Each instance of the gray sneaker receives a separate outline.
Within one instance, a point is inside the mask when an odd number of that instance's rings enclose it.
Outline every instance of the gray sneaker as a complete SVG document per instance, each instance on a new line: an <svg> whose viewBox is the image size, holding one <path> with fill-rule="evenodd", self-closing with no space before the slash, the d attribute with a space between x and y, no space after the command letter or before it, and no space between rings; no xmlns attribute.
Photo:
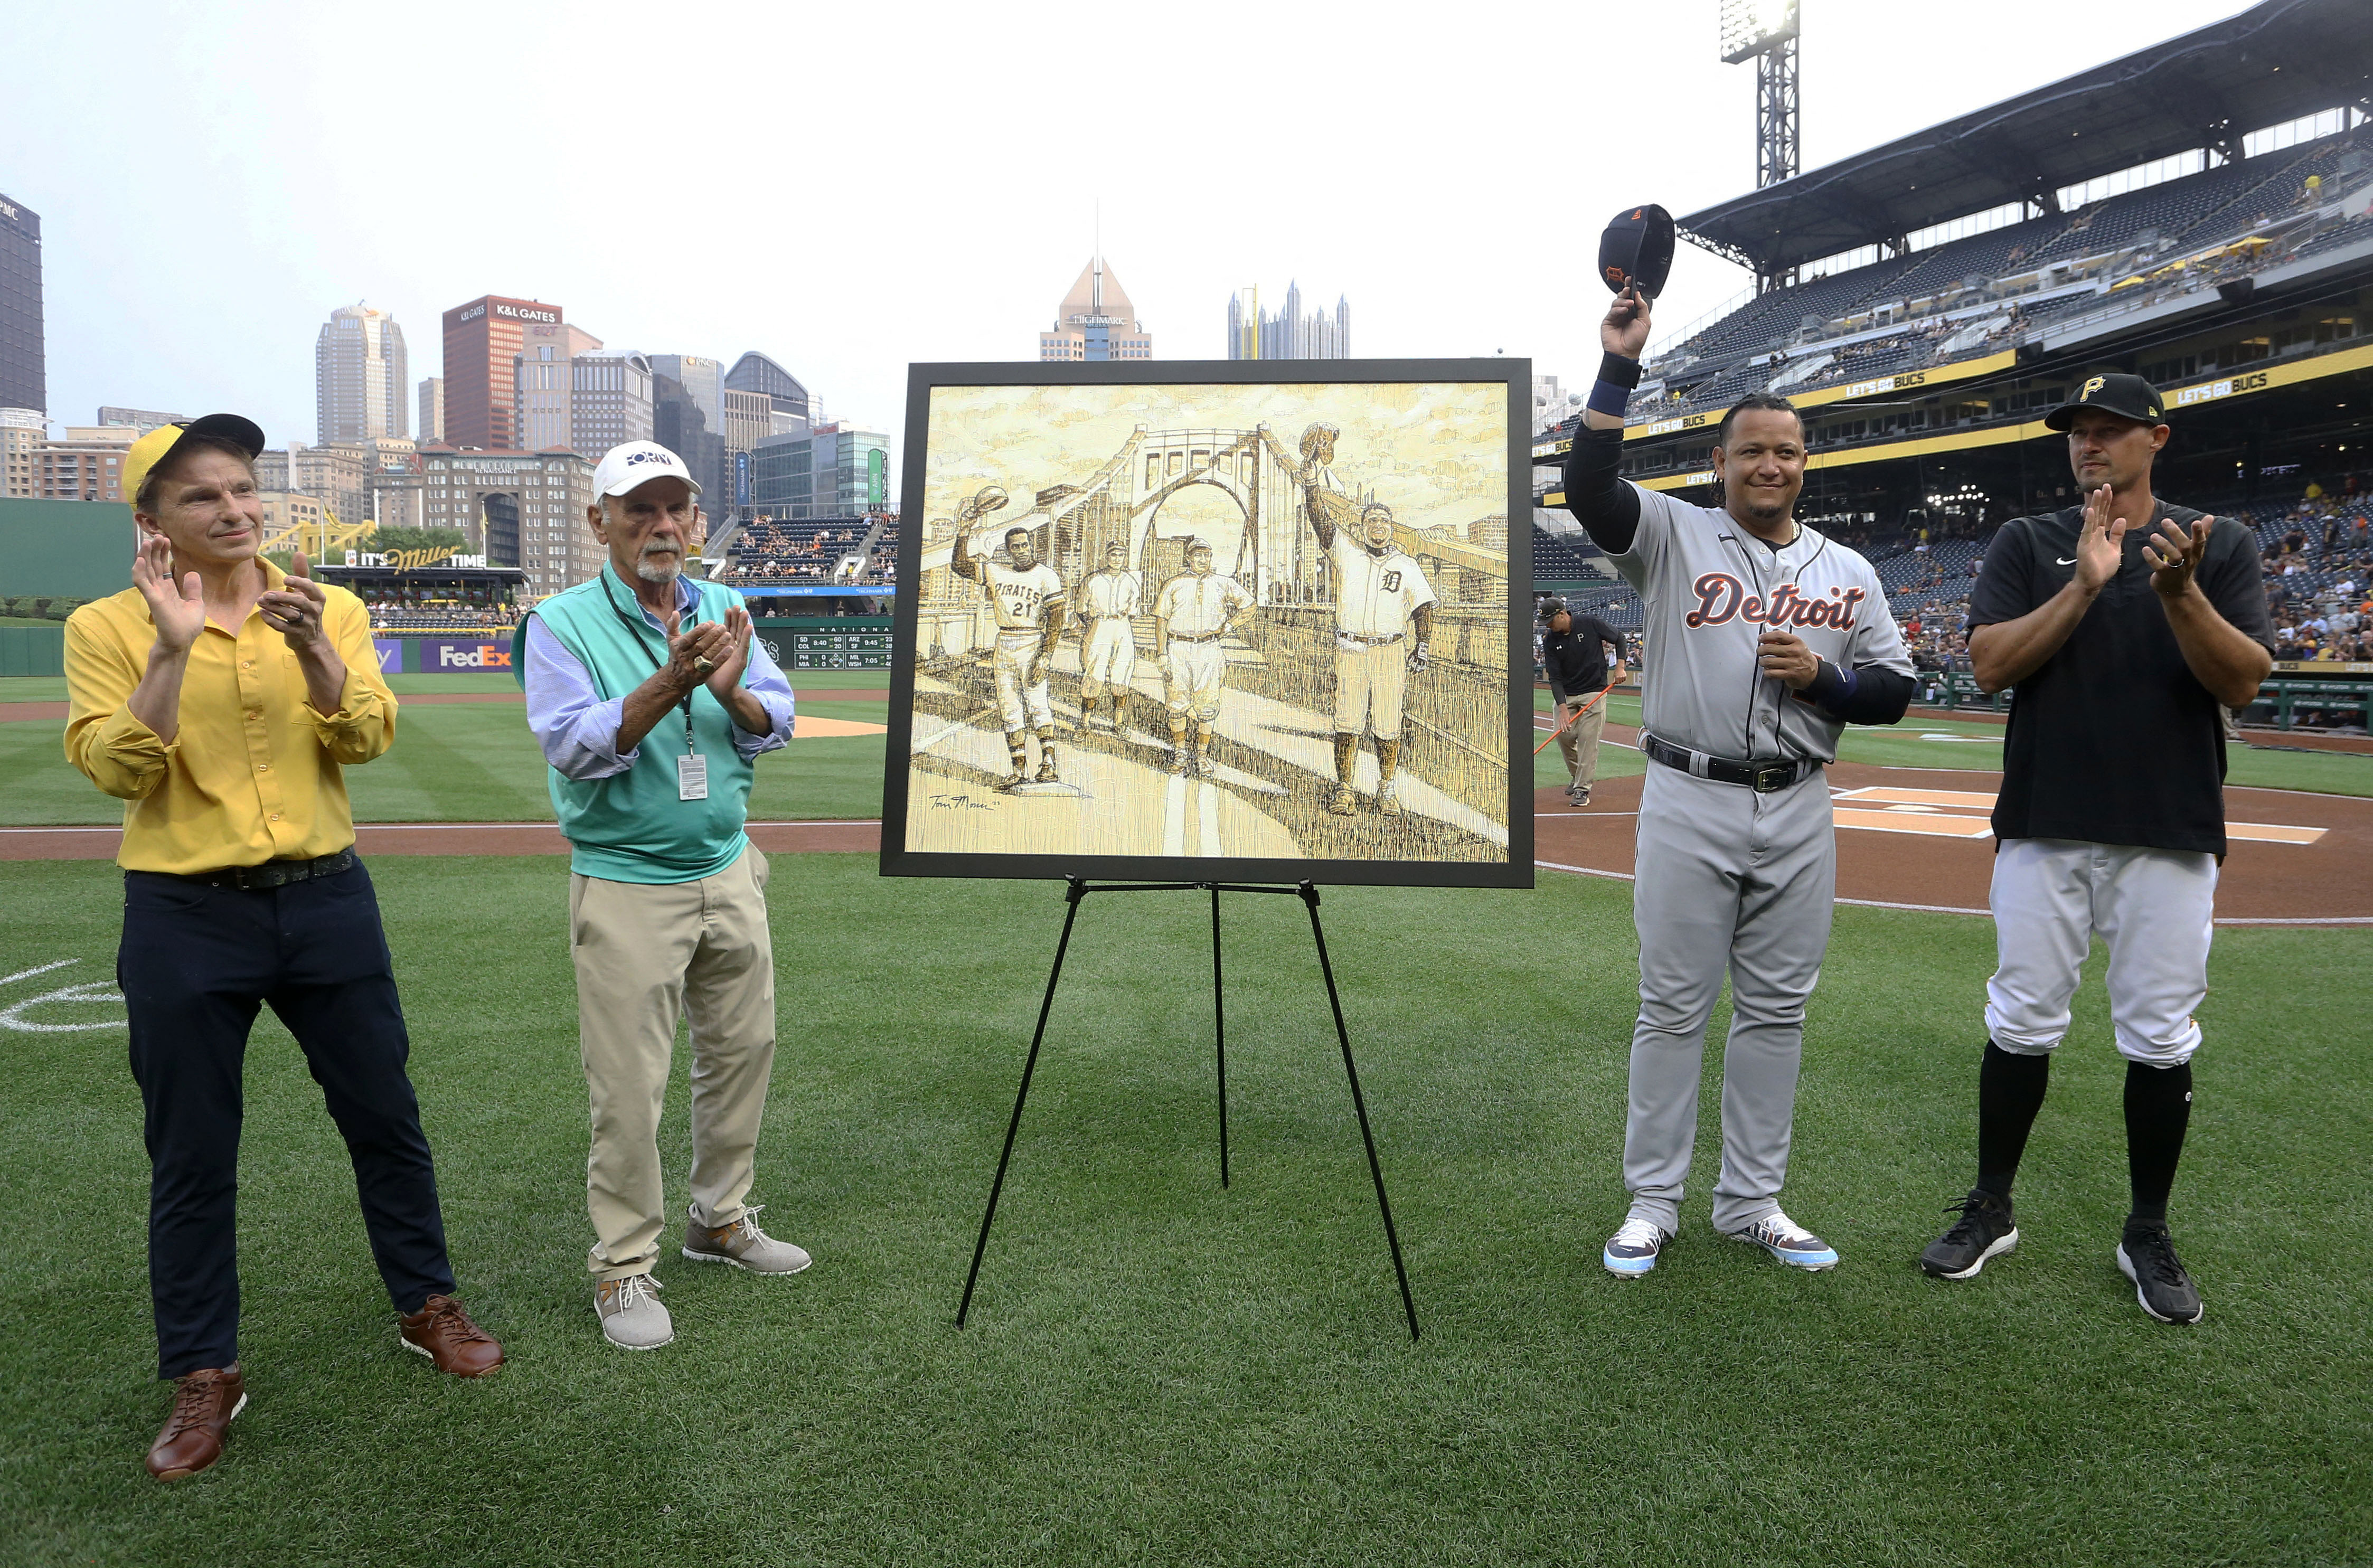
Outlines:
<svg viewBox="0 0 2373 1568"><path fill-rule="evenodd" d="M649 1274L638 1274L596 1283L595 1305L604 1336L613 1344L627 1350L651 1350L669 1344L673 1337L671 1315L657 1298L660 1283Z"/></svg>
<svg viewBox="0 0 2373 1568"><path fill-rule="evenodd" d="M689 1214L683 1257L697 1262L723 1263L752 1272L767 1275L791 1275L807 1269L812 1260L808 1253L797 1246L769 1237L758 1226L753 1218L765 1205L751 1205L736 1220L722 1227L708 1227Z"/></svg>

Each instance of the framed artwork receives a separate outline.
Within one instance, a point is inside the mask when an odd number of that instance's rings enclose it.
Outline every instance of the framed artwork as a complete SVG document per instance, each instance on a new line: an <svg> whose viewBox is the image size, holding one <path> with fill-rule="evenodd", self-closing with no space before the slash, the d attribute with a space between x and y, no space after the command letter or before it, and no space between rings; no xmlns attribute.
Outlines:
<svg viewBox="0 0 2373 1568"><path fill-rule="evenodd" d="M910 373L882 865L883 874L1492 886L1532 886L1529 360L917 364Z"/></svg>

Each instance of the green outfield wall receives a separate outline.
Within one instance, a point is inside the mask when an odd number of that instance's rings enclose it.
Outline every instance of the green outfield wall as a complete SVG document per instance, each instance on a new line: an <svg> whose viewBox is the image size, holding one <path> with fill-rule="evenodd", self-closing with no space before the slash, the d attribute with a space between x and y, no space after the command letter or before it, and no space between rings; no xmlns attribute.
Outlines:
<svg viewBox="0 0 2373 1568"><path fill-rule="evenodd" d="M135 531L129 507L119 503L0 498L0 597L49 596L95 600L128 587Z"/></svg>

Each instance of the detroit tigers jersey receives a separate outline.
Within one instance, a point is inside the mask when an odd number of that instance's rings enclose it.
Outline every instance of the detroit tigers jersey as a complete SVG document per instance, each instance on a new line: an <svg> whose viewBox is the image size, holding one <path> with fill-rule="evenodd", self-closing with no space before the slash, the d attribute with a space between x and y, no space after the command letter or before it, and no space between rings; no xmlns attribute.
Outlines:
<svg viewBox="0 0 2373 1568"><path fill-rule="evenodd" d="M1100 619L1116 615L1133 616L1140 613L1140 591L1139 579L1133 572L1101 570L1089 577L1081 584L1078 593L1080 613L1089 619Z"/></svg>
<svg viewBox="0 0 2373 1568"><path fill-rule="evenodd" d="M1350 536L1348 530L1338 527L1328 548L1335 570L1337 623L1339 632L1358 637L1387 638L1405 631L1413 610L1438 601L1417 561L1397 548L1389 548L1380 557Z"/></svg>
<svg viewBox="0 0 2373 1568"><path fill-rule="evenodd" d="M1758 638L1768 629L1800 637L1816 654L1841 671L1876 664L1910 675L1910 659L1876 571L1860 554L1799 523L1795 539L1775 553L1719 509L1699 508L1637 486L1641 521L1630 552L1610 558L1644 601L1643 729L1667 743L1729 759L1801 758L1832 762L1843 723L1762 673L1757 662Z"/></svg>
<svg viewBox="0 0 2373 1568"><path fill-rule="evenodd" d="M1207 637L1219 631L1232 612L1253 605L1252 597L1231 578L1215 573L1202 578L1188 573L1173 579L1162 588L1152 614L1166 622L1170 635L1181 637Z"/></svg>
<svg viewBox="0 0 2373 1568"><path fill-rule="evenodd" d="M1060 579L1052 568L1042 562L1022 571L991 559L982 558L979 562L982 579L988 590L999 629L1007 632L1038 628L1042 610L1047 603L1058 603L1064 599Z"/></svg>

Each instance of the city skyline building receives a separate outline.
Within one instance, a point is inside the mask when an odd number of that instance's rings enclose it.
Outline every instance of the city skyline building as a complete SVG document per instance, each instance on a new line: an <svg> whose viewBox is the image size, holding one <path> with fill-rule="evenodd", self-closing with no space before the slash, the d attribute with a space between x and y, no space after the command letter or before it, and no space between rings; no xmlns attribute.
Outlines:
<svg viewBox="0 0 2373 1568"><path fill-rule="evenodd" d="M710 427L697 397L672 376L654 370L652 377L653 427L652 440L678 455L702 489L699 505L714 518L728 514L731 505L726 480L726 456L722 438Z"/></svg>
<svg viewBox="0 0 2373 1568"><path fill-rule="evenodd" d="M444 409L443 392L444 383L442 377L424 378L419 383L417 404L418 419L415 439L423 443L443 440Z"/></svg>
<svg viewBox="0 0 2373 1568"><path fill-rule="evenodd" d="M0 498L36 498L36 450L47 442L46 421L38 411L0 404Z"/></svg>
<svg viewBox="0 0 2373 1568"><path fill-rule="evenodd" d="M105 427L129 427L141 434L166 425L187 424L193 418L188 415L103 405L97 410L99 425Z"/></svg>
<svg viewBox="0 0 2373 1568"><path fill-rule="evenodd" d="M1089 361L1151 358L1151 335L1136 317L1133 305L1099 250L1091 259L1059 305L1053 331L1039 334L1039 359Z"/></svg>
<svg viewBox="0 0 2373 1568"><path fill-rule="evenodd" d="M721 432L723 425L724 367L721 361L708 357L681 354L650 354L646 356L654 376L665 376L675 381L698 407L710 432Z"/></svg>
<svg viewBox="0 0 2373 1568"><path fill-rule="evenodd" d="M325 443L410 435L406 391L410 385L405 344L402 330L392 315L361 302L333 310L318 334L316 347L317 441Z"/></svg>
<svg viewBox="0 0 2373 1568"><path fill-rule="evenodd" d="M724 387L735 391L763 393L768 398L771 408L769 436L807 435L821 420L817 401L798 379L764 354L750 350L742 356L725 376Z"/></svg>
<svg viewBox="0 0 2373 1568"><path fill-rule="evenodd" d="M513 385L519 411L515 426L519 450L532 451L576 444L576 378L573 365L579 357L601 351L603 341L577 325L562 322L531 322L522 327L520 351L514 360Z"/></svg>
<svg viewBox="0 0 2373 1568"><path fill-rule="evenodd" d="M20 407L45 414L47 406L42 244L39 214L0 193L0 407Z"/></svg>
<svg viewBox="0 0 2373 1568"><path fill-rule="evenodd" d="M857 515L886 509L890 497L890 440L885 434L836 425L820 427L809 434L770 437L751 453L751 508L754 512L789 521Z"/></svg>
<svg viewBox="0 0 2373 1568"><path fill-rule="evenodd" d="M1331 359L1350 357L1348 298L1339 297L1332 313L1315 310L1303 313L1298 281L1290 281L1282 309L1273 313L1257 310L1257 290L1252 291L1249 308L1244 291L1231 297L1228 309L1228 359Z"/></svg>
<svg viewBox="0 0 2373 1568"><path fill-rule="evenodd" d="M442 322L443 410L439 434L446 443L465 449L519 451L518 409L514 375L527 327L537 324L558 325L566 320L563 307L541 301L486 295L443 312Z"/></svg>
<svg viewBox="0 0 2373 1568"><path fill-rule="evenodd" d="M596 462L616 445L654 439L654 376L648 357L638 353L579 355L571 362L570 447Z"/></svg>
<svg viewBox="0 0 2373 1568"><path fill-rule="evenodd" d="M526 573L528 594L540 598L597 576L607 554L583 521L591 504L594 461L571 451L464 451L447 443L422 444L418 453L424 483L425 526L460 529L472 553L485 553L490 565L520 567Z"/></svg>

